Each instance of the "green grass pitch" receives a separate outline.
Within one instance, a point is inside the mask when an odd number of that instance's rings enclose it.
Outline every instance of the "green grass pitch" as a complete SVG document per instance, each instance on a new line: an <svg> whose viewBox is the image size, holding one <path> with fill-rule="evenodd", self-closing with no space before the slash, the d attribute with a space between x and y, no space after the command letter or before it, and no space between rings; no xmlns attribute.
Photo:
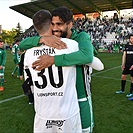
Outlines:
<svg viewBox="0 0 133 133"><path fill-rule="evenodd" d="M130 83L130 76L128 76L127 81L126 87L125 94L115 94L115 91L120 89L121 75L121 61L122 53L98 53L98 57L101 59L104 64L105 69L102 71L94 71L93 69L92 80L92 97L94 116L94 122L95 124L93 133L133 133L133 101L128 101L126 97L126 95L129 91ZM21 96L23 93L21 86L21 84L24 82L19 80L16 76L14 77L11 76L11 73L15 65L14 65L12 57L11 52L9 49L7 52L7 60L5 72L5 80L7 81L4 86L5 86L5 90L2 92L0 92L0 133L32 133L33 131L34 112L34 108L33 105L29 105L27 96L24 96L13 99L10 99L19 96Z"/></svg>

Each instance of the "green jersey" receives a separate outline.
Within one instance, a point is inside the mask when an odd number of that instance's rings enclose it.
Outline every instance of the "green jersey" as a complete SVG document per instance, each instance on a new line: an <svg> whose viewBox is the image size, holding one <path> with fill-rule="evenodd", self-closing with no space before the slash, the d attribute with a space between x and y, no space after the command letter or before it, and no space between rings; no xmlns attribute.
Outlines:
<svg viewBox="0 0 133 133"><path fill-rule="evenodd" d="M2 48L0 48L0 66L5 66L6 60L6 51Z"/></svg>
<svg viewBox="0 0 133 133"><path fill-rule="evenodd" d="M83 64L87 64L92 62L93 58L93 46L91 42L90 37L86 32L82 32L78 33L74 30L73 29L70 39L72 39L78 42L79 50L79 51L68 54L58 55L54 56L54 61L56 66L67 66L76 65L77 76L76 85L77 90L78 98L79 99L86 97L87 97L86 86L85 77L87 76L83 74L85 73ZM33 37L27 38L21 41L19 45L20 48L25 49L25 50L33 47L39 45L38 43L40 38L41 37L35 36Z"/></svg>
<svg viewBox="0 0 133 133"><path fill-rule="evenodd" d="M20 54L19 56L18 51L20 51L19 46L16 44L14 44L12 48L12 51L13 59L15 63L15 64L19 64L18 63L20 60Z"/></svg>
<svg viewBox="0 0 133 133"><path fill-rule="evenodd" d="M12 48L12 55L17 57L18 55L19 57L18 52L20 50L18 45L16 44L14 44Z"/></svg>

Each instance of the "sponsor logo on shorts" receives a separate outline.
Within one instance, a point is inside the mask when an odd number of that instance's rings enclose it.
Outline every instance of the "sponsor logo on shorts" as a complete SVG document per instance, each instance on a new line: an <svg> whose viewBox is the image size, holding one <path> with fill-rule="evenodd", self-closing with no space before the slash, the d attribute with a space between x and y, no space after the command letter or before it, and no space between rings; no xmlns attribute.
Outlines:
<svg viewBox="0 0 133 133"><path fill-rule="evenodd" d="M65 121L66 120L47 120L46 124L47 128L52 128L52 126L57 126L60 130L63 125Z"/></svg>

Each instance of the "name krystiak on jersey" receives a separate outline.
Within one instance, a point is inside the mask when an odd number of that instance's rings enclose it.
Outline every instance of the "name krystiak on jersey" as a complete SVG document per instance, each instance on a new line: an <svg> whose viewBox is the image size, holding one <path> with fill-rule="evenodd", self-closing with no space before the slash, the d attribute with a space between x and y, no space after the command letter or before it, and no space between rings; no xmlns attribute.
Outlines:
<svg viewBox="0 0 133 133"><path fill-rule="evenodd" d="M41 49L38 49L34 50L33 56L40 56L46 54L48 55L55 54L55 52L54 48L45 48Z"/></svg>

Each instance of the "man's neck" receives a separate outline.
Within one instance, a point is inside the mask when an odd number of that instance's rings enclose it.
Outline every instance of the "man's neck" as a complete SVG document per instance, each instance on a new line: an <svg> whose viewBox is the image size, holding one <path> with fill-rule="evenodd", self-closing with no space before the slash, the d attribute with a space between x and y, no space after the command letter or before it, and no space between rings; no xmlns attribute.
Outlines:
<svg viewBox="0 0 133 133"><path fill-rule="evenodd" d="M52 36L52 30L50 29L48 30L42 34L39 35L41 36Z"/></svg>
<svg viewBox="0 0 133 133"><path fill-rule="evenodd" d="M66 38L70 38L72 34L72 31L70 30L67 35Z"/></svg>

